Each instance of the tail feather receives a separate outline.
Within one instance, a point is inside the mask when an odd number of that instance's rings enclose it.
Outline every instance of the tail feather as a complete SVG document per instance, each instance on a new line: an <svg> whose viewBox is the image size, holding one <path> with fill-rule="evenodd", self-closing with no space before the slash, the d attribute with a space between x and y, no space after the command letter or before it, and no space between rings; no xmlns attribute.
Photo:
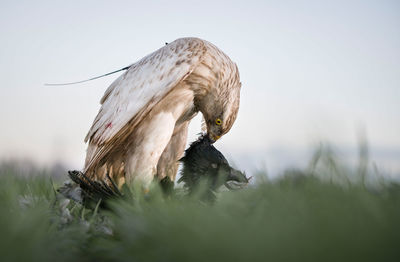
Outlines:
<svg viewBox="0 0 400 262"><path fill-rule="evenodd" d="M122 197L123 195L118 188L115 183L107 173L108 183L102 180L100 181L96 181L91 179L83 173L79 171L68 171L69 176L73 182L77 184L81 190L81 196L82 201L77 201L78 202L83 202L85 205L89 202L97 203L100 200L105 200L117 197ZM67 190L58 191L68 198L70 198L75 201L77 199L71 198L69 193L70 189L65 189Z"/></svg>

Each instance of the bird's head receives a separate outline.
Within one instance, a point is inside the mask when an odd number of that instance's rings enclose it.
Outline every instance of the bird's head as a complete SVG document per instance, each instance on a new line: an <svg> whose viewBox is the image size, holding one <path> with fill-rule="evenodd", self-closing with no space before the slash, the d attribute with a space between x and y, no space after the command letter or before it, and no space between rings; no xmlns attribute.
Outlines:
<svg viewBox="0 0 400 262"><path fill-rule="evenodd" d="M238 113L240 97L240 91L241 83L237 82L236 84L228 86L224 88L220 88L217 92L210 92L203 97L200 106L200 110L203 115L203 122L202 129L206 132L208 137L210 138L212 142L216 141L229 131L236 119Z"/></svg>

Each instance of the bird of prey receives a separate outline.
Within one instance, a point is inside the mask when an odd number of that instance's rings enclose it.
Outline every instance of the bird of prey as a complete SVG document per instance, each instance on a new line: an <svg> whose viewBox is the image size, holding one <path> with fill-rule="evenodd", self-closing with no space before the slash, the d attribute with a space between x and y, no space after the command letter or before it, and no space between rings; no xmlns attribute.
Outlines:
<svg viewBox="0 0 400 262"><path fill-rule="evenodd" d="M200 111L203 116L203 128L210 141L214 142L230 130L237 116L239 105L241 84L237 66L230 58L214 45L204 40L196 38L182 38L169 43L133 64L118 78L109 86L101 100L101 107L85 139L89 143L83 172L89 178L95 180L106 180L107 176L111 177L119 187L125 183L129 185L136 181L147 187L155 177L161 179L168 177L174 182L179 164L179 160L183 155L186 145L188 126L191 119Z"/></svg>

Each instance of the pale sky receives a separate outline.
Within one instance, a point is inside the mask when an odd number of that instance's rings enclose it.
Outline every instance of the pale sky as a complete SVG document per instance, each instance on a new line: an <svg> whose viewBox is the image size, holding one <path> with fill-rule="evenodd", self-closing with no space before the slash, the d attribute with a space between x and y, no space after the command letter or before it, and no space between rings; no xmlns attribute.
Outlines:
<svg viewBox="0 0 400 262"><path fill-rule="evenodd" d="M242 82L241 105L238 118L231 131L215 144L239 168L249 171L262 167L273 173L285 167L305 164L311 151L319 141L329 141L340 149L346 159L356 151L357 133L360 129L365 131L371 150L371 156L383 170L400 174L400 1L127 1L4 1L0 2L0 69L1 75L0 118L2 122L0 134L0 159L19 157L29 158L43 164L61 160L73 169L82 168L86 147L83 140L99 108L99 101L105 89L119 74L80 85L57 87L43 86L47 82L66 82L80 80L112 71L130 64L177 38L191 36L203 38L217 45L238 64ZM200 130L200 120L196 119L191 126L189 140L193 141Z"/></svg>

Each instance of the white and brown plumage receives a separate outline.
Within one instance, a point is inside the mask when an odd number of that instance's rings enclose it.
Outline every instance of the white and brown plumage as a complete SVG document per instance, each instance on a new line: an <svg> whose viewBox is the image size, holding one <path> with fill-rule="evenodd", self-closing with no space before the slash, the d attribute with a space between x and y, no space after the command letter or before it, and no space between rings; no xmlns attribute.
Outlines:
<svg viewBox="0 0 400 262"><path fill-rule="evenodd" d="M196 38L182 38L170 43L130 66L128 70L111 84L101 100L101 107L84 141L89 141L84 171L87 176L94 179L102 179L107 173L120 185L125 182L129 183L138 180L146 185L157 175L160 179L168 175L174 181L178 166L178 161L183 155L186 143L188 125L191 119L200 111L203 115L208 136L215 141L230 130L236 118L239 106L241 84L237 66L220 50L209 42Z"/></svg>

